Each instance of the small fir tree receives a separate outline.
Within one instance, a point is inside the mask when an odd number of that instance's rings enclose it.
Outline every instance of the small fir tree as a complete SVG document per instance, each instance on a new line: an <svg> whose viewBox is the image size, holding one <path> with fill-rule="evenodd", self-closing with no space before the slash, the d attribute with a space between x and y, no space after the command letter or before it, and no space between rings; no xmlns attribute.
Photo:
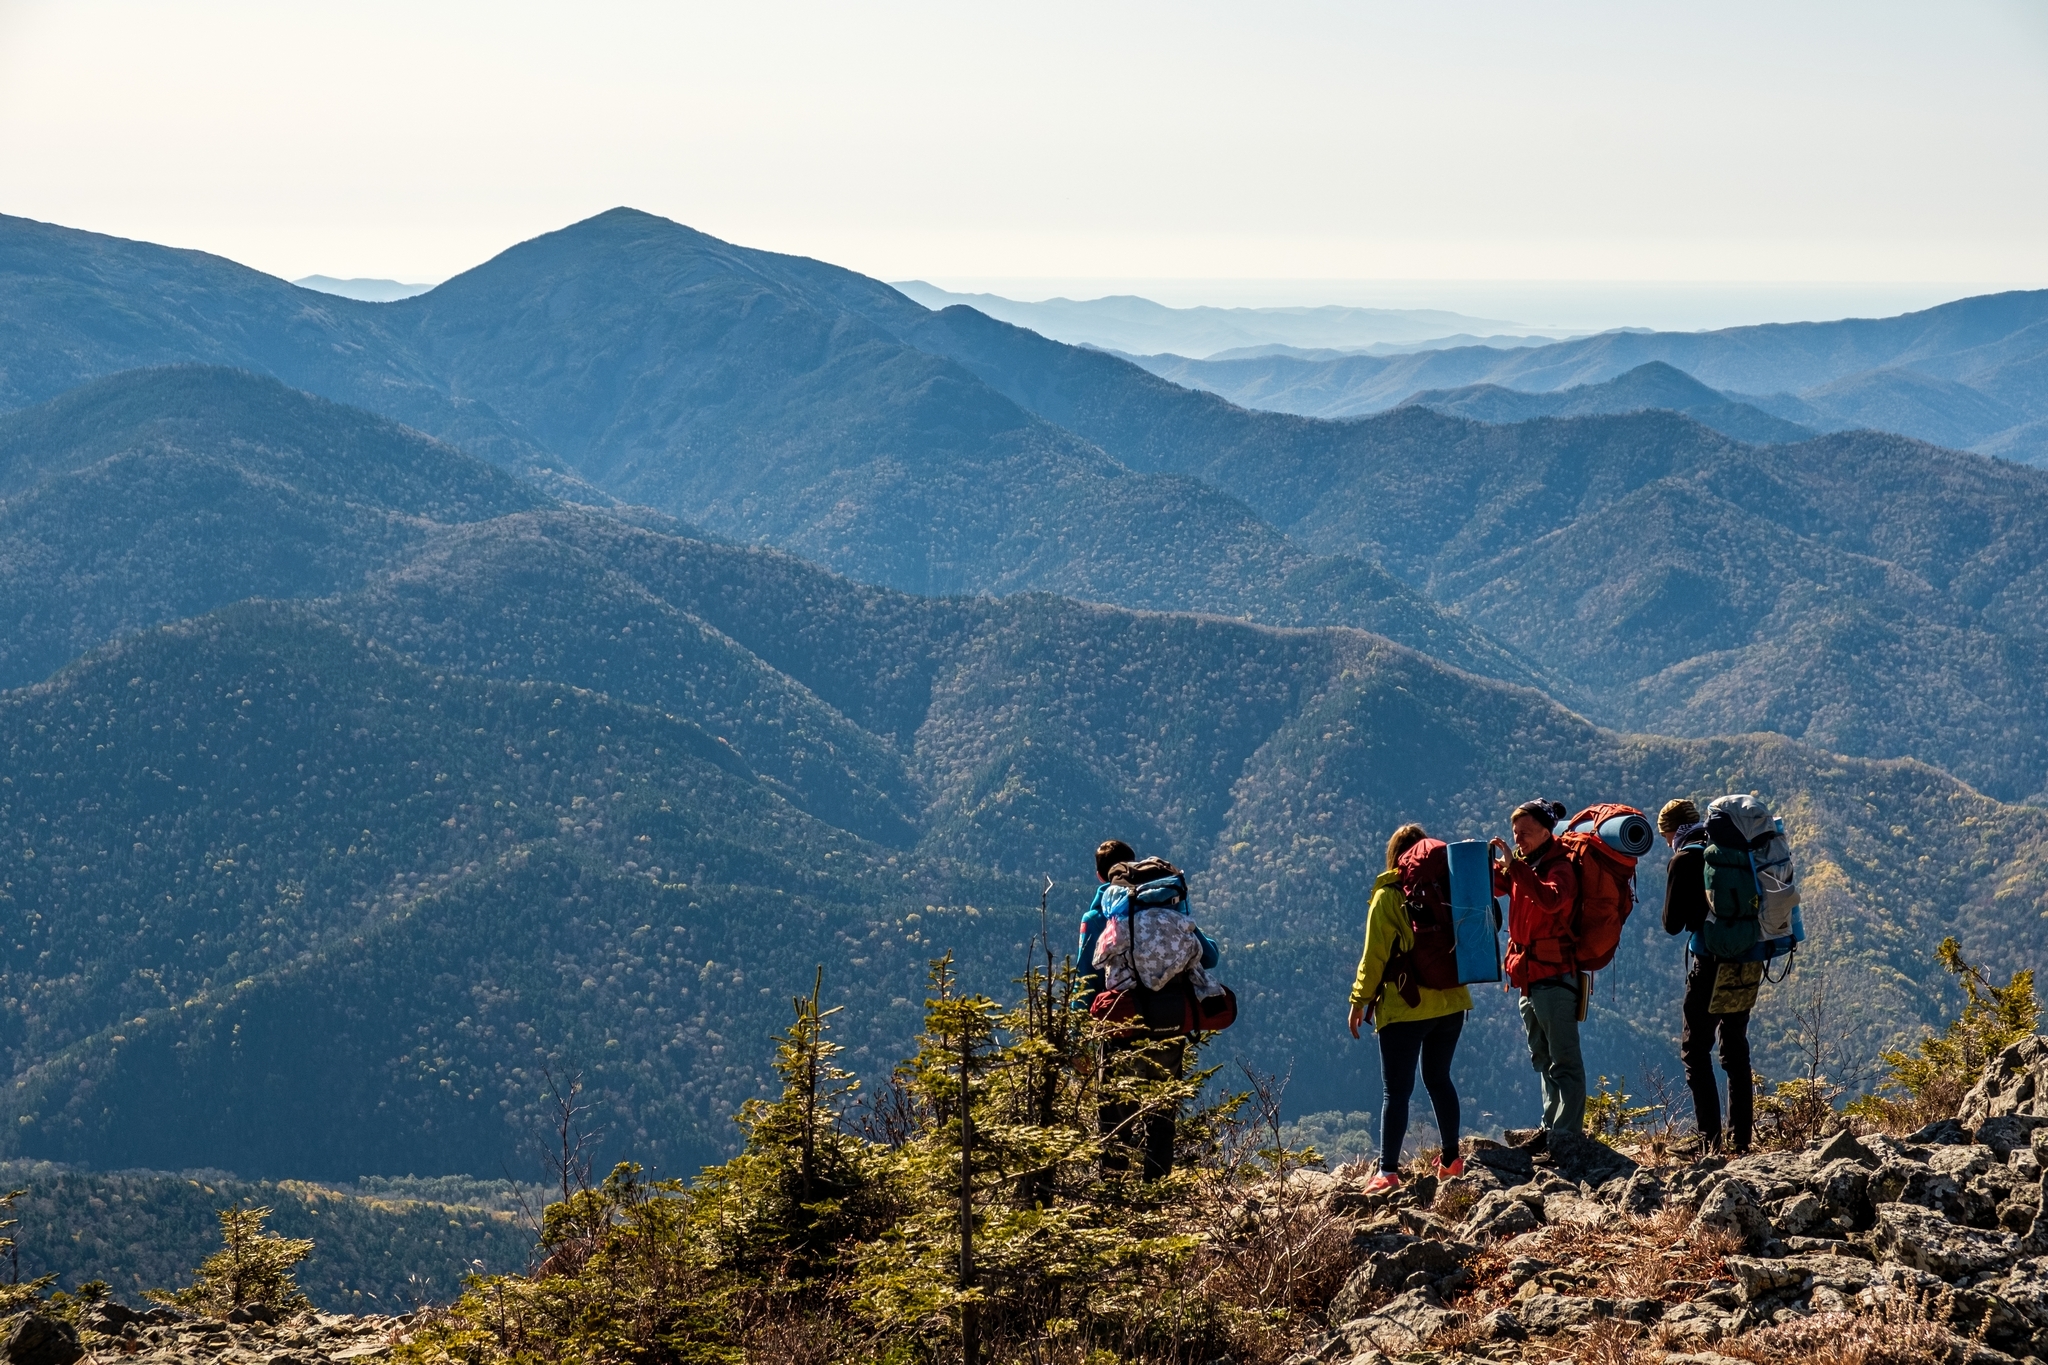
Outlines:
<svg viewBox="0 0 2048 1365"><path fill-rule="evenodd" d="M249 1209L232 1208L219 1210L223 1247L200 1264L189 1287L176 1291L157 1289L144 1292L145 1299L214 1316L224 1316L238 1307L260 1306L291 1312L311 1305L295 1281L294 1268L315 1249L312 1240L290 1239L262 1230L272 1211L268 1206Z"/></svg>
<svg viewBox="0 0 2048 1365"><path fill-rule="evenodd" d="M1913 1126L1952 1114L1992 1060L2006 1047L2034 1033L2039 1015L2032 969L2015 970L2005 987L1995 986L1983 971L1963 958L1956 938L1946 936L1935 951L1938 962L1962 983L1966 997L1963 1011L1941 1034L1922 1039L1912 1051L1886 1051L1879 1054L1886 1073L1877 1095L1867 1096L1849 1107L1851 1112L1896 1126Z"/></svg>

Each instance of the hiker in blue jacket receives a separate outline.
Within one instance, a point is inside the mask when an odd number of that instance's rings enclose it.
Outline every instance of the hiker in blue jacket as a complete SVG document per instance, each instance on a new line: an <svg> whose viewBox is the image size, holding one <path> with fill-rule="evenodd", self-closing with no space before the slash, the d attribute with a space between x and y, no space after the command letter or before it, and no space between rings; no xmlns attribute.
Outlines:
<svg viewBox="0 0 2048 1365"><path fill-rule="evenodd" d="M1103 1098L1098 1107L1099 1131L1104 1141L1102 1163L1105 1174L1127 1171L1132 1146L1140 1149L1144 1180L1162 1179L1172 1169L1179 1103L1142 1113L1136 1100ZM1096 851L1097 891L1081 922L1076 961L1080 976L1080 1008L1089 1009L1106 987L1105 971L1094 964L1096 949L1109 920L1104 897L1115 876L1137 862L1134 850L1125 841L1112 839L1101 843ZM1140 1034L1103 1045L1103 1074L1146 1081L1180 1080L1185 1066L1185 1037ZM1197 929L1202 945L1201 964L1213 969L1221 957L1215 943Z"/></svg>

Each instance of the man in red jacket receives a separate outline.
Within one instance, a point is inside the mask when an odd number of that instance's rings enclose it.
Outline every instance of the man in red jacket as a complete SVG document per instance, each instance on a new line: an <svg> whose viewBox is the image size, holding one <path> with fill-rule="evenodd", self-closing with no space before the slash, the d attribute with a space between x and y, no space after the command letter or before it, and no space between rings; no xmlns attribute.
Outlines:
<svg viewBox="0 0 2048 1365"><path fill-rule="evenodd" d="M1490 842L1500 856L1494 869L1495 893L1510 895L1509 946L1503 965L1510 985L1521 989L1520 1011L1526 1028L1533 1067L1542 1079L1543 1127L1547 1134L1582 1135L1586 1103L1586 1081L1579 1036L1580 975L1573 954L1572 932L1579 891L1576 869L1551 830L1567 813L1560 803L1532 799L1514 810L1511 825L1515 848L1511 857L1506 842L1496 838Z"/></svg>

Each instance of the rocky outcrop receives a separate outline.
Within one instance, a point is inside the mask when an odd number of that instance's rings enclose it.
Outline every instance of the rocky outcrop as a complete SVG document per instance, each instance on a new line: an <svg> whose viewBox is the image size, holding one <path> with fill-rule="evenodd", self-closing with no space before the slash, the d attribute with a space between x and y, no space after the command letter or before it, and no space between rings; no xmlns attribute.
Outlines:
<svg viewBox="0 0 2048 1365"><path fill-rule="evenodd" d="M1294 1365L1371 1365L1423 1352L1504 1360L1572 1353L1571 1341L1592 1332L1626 1333L1665 1361L1708 1360L1719 1346L1755 1330L1835 1313L1845 1323L1901 1302L1951 1314L1954 1360L1986 1365L2048 1355L2048 1219L2043 1216L2048 1136L2048 1037L2020 1043L2002 1053L1958 1115L1902 1138L1839 1131L1805 1149L1641 1165L1623 1152L1467 1141L1465 1175L1368 1196L1356 1183L1336 1179L1325 1196L1358 1220L1351 1271L1329 1306L1329 1328Z"/></svg>
<svg viewBox="0 0 2048 1365"><path fill-rule="evenodd" d="M265 1365L370 1365L387 1357L414 1321L412 1317L353 1316L308 1312L286 1315L262 1308L239 1308L225 1320L189 1315L163 1306L141 1313L111 1303L85 1314L83 1338L94 1359L104 1362L117 1359L144 1365L201 1365L205 1362L261 1362ZM70 1365L52 1360L48 1365Z"/></svg>
<svg viewBox="0 0 2048 1365"><path fill-rule="evenodd" d="M2038 1035L2018 1041L2003 1050L1961 1102L1955 1121L1962 1127L1973 1130L1982 1128L1989 1119L2009 1117L2034 1118L2048 1124L2048 1036Z"/></svg>

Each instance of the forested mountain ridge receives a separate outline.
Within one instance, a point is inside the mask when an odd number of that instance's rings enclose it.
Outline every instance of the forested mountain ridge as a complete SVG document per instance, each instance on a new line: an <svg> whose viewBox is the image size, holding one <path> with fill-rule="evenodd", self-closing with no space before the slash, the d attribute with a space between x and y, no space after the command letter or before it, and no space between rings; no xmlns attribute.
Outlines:
<svg viewBox="0 0 2048 1365"><path fill-rule="evenodd" d="M2048 561L2048 473L1872 432L1837 433L1789 445L1746 446L1670 411L1539 419L1503 425L1445 416L1421 404L1343 423L1245 410L1142 374L1116 357L1060 345L962 308L934 314L918 335L1035 410L1092 440L1134 468L1184 473L1241 496L1261 515L1311 549L1373 560L1570 680L1587 714L1623 727L1696 735L1769 728L1853 753L1921 756L2011 800L2048 789L2048 706L2028 680L2041 666L2048 625L2038 614Z"/></svg>
<svg viewBox="0 0 2048 1365"><path fill-rule="evenodd" d="M741 248L623 209L524 244L425 295L381 306L307 295L276 283L216 284L151 345L228 324L314 378L397 395L422 422L489 419L539 455L493 456L604 485L744 539L766 539L868 580L921 592L1048 590L1130 606L1208 611L1284 625L1355 624L1472 670L1537 685L1607 723L1696 734L1767 726L1857 753L1922 756L2008 798L2028 798L2047 784L2036 689L2023 685L2039 646L2008 607L2031 590L2023 567L2005 587L1923 590L1914 568L1842 560L1843 537L1784 522L1775 503L1732 512L1725 497L1687 509L1683 490L1651 491L1658 478L1702 479L1734 442L1654 413L1481 427L1410 411L1352 423L1252 412L1170 385L1112 356L1061 345L957 307L930 314L880 283L824 264ZM1455 574L1409 546L1443 526L1492 526L1513 540L1530 522L1473 503L1472 459L1548 466L1546 492L1592 517L1523 559L1609 535L1603 515L1644 515L1656 536L1572 561L1569 594L1529 593L1515 580L1478 581L1486 565L1504 574L1502 536L1469 564L1464 541L1432 548L1458 559ZM1877 496L1889 519L1910 521L1967 457L1888 445L1895 470ZM1868 441L1841 435L1771 457L1850 483ZM1700 544L1729 560L1738 541L1745 599L1731 611L1703 611L1722 566L1694 564ZM148 248L89 239L79 248L143 272ZM2020 526L1986 559L2029 563L2037 530ZM1960 345L1970 313L1936 340ZM2018 515L1988 503L1977 510L2004 524ZM2034 497L2015 484L1990 502Z"/></svg>
<svg viewBox="0 0 2048 1365"><path fill-rule="evenodd" d="M233 364L378 412L455 443L579 502L624 496L718 533L778 544L860 578L918 592L1049 590L1148 608L1208 611L1287 624L1345 623L1388 633L1472 670L1570 689L1367 562L1309 554L1232 498L1187 478L1145 476L1013 404L946 360L901 341L883 325L929 315L882 283L818 262L738 248L646 214L621 209L521 245L422 296L384 305L314 294L215 258L0 218L0 401L48 400L68 384L133 365L192 359ZM1132 554L1133 537L1170 544L1172 553Z"/></svg>
<svg viewBox="0 0 2048 1365"><path fill-rule="evenodd" d="M492 1172L533 1135L552 1075L580 1071L609 1122L609 1150L684 1171L730 1139L724 1116L763 1084L767 1035L820 961L861 1066L895 1056L915 1022L924 958L956 949L971 982L996 986L1022 966L1046 872L1058 943L1086 895L1093 843L1113 832L1189 866L1247 1014L1227 1044L1252 1062L1301 1064L1294 1101L1307 1109L1369 1105L1373 1062L1336 1029L1374 850L1395 821L1418 816L1444 834L1492 832L1512 803L1538 791L1576 803L1758 786L1798 828L1816 915L1830 917L1815 960L1839 973L1871 1047L1906 1036L1942 1002L1902 987L1937 928L1952 927L1994 965L2036 952L2044 815L1996 804L1919 764L1849 761L1769 737L1706 741L1631 738L1602 731L1535 692L1480 680L1368 635L1126 611L1053 598L921 599L858 584L774 551L684 538L588 509L546 505L485 520L428 524L384 566L309 602L243 604L114 640L40 685L0 696L0 893L23 914L0 987L13 1085L1 1125L10 1152L105 1166L223 1164L249 1173L350 1177L378 1169ZM1679 957L1646 908L1601 1009L1595 1064L1632 1069L1667 1050ZM1528 1085L1504 1007L1476 1020L1468 1082L1482 1122L1520 1112Z"/></svg>
<svg viewBox="0 0 2048 1365"><path fill-rule="evenodd" d="M0 416L0 649L0 687L36 682L68 659L122 631L191 615L250 596L320 595L360 583L365 574L418 544L430 527L548 505L553 500L486 463L392 423L243 372L207 367L176 367L125 373L89 384L42 407Z"/></svg>

